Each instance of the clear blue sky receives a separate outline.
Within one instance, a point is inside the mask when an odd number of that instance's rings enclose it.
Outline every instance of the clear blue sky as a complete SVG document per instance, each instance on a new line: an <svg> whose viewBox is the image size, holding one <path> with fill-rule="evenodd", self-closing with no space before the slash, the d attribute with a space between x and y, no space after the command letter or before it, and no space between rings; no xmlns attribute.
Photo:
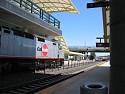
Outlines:
<svg viewBox="0 0 125 94"><path fill-rule="evenodd" d="M68 47L69 46L96 46L96 42L99 41L95 38L98 37L103 37L103 25L102 12L102 8L91 8L87 9L86 6L87 3L91 3L93 1L91 0L71 0L73 3L75 7L76 7L80 14L75 14L66 12L60 13L62 12L58 13L51 14L55 17L61 22L61 28L64 39ZM100 56L105 55L109 55L109 53L96 53L97 56L102 55Z"/></svg>
<svg viewBox="0 0 125 94"><path fill-rule="evenodd" d="M69 46L95 46L95 45L98 40L96 40L96 37L102 37L103 35L103 29L102 12L102 8L94 8L88 9L87 10L86 5L88 2L92 2L92 0L71 0L73 3L75 7L76 7L80 14L75 14L66 12L60 13L62 12L58 13L53 13L52 15L58 19L61 23L61 28L63 36L68 47Z"/></svg>

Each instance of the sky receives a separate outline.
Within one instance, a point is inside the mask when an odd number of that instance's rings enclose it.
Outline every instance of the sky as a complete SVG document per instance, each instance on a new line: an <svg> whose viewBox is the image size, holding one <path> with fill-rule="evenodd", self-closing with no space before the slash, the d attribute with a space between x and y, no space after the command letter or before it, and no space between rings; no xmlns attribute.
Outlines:
<svg viewBox="0 0 125 94"><path fill-rule="evenodd" d="M86 6L87 3L91 3L93 1L91 0L71 0L79 12L79 14L75 14L67 12L52 13L54 14L51 14L55 17L61 22L61 26L62 34L67 45L68 46L95 46L97 41L99 41L95 38L98 37L102 37L103 35L103 29L102 12L102 8L91 8L87 9Z"/></svg>
<svg viewBox="0 0 125 94"><path fill-rule="evenodd" d="M87 10L86 5L87 3L91 3L94 1L90 0L71 0L74 5L79 12L79 14L75 14L67 12L52 13L54 14L51 14L61 22L61 27L60 25L62 32L62 34L67 45L68 46L96 46L96 42L99 41L95 38L98 37L103 37L103 25L102 12L102 8L88 8Z"/></svg>

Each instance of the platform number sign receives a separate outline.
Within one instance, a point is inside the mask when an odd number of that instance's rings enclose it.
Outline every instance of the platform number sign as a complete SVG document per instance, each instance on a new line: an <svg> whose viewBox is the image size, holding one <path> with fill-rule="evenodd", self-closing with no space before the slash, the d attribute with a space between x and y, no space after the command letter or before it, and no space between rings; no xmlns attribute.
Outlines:
<svg viewBox="0 0 125 94"><path fill-rule="evenodd" d="M109 47L109 43L96 43L96 47Z"/></svg>
<svg viewBox="0 0 125 94"><path fill-rule="evenodd" d="M47 56L48 54L48 48L47 44L43 44L42 47L42 56Z"/></svg>

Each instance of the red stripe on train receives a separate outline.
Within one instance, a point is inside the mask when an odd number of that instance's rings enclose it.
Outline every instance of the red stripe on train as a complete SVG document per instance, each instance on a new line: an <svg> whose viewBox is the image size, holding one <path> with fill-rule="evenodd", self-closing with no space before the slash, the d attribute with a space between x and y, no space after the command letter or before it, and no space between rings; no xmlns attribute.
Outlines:
<svg viewBox="0 0 125 94"><path fill-rule="evenodd" d="M0 56L0 59L29 59L42 60L64 60L64 58L48 58L36 57L25 57L13 56Z"/></svg>

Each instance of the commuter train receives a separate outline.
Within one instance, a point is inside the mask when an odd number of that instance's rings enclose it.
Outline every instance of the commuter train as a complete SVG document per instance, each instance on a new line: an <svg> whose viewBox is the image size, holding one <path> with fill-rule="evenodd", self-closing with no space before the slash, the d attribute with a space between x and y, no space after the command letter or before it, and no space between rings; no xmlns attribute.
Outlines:
<svg viewBox="0 0 125 94"><path fill-rule="evenodd" d="M64 59L64 52L60 43L56 41L48 40L47 39L40 36L34 35L36 34L32 34L25 32L20 31L22 30L18 30L13 28L9 28L4 26L0 26L0 72L4 71L9 72L13 72L24 71L36 69L38 70L39 69L50 67L55 67L63 65Z"/></svg>

